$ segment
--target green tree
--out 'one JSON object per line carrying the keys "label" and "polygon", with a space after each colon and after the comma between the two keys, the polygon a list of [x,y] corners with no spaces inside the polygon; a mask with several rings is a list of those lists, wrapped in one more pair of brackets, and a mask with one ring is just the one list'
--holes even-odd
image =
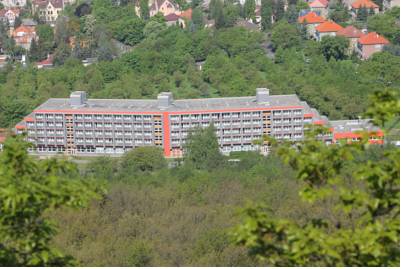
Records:
{"label": "green tree", "polygon": [[81,207],[87,204],[91,198],[96,197],[96,189],[92,182],[80,180],[76,167],[70,163],[53,159],[38,162],[27,154],[28,144],[18,137],[7,139],[4,145],[4,150],[0,155],[0,263],[4,266],[58,266],[75,265],[74,258],[64,255],[52,246],[51,241],[57,232],[57,226],[49,219],[48,214],[55,209],[61,207]]}
{"label": "green tree", "polygon": [[219,147],[218,141],[216,135],[214,126],[212,124],[208,127],[203,129],[196,129],[191,132],[187,139],[185,147],[185,162],[192,165],[197,169],[201,169],[210,170],[219,167],[222,162],[223,158],[220,152]]}
{"label": "green tree", "polygon": [[[400,171],[399,148],[393,147],[385,148],[377,159],[366,160],[371,148],[368,143],[369,133],[362,133],[364,139],[353,144],[343,143],[329,146],[315,139],[326,130],[317,129],[301,144],[291,147],[287,145],[279,146],[278,152],[295,171],[302,184],[301,198],[311,203],[321,203],[337,215],[335,220],[322,216],[317,216],[305,222],[300,222],[278,219],[257,208],[245,209],[246,219],[245,223],[237,228],[234,234],[237,243],[245,245],[251,253],[272,265],[283,266],[399,266],[400,241],[399,237],[400,229],[400,190],[399,183]],[[379,93],[375,96],[368,116],[374,117],[374,123],[379,124],[387,134],[384,123],[399,117],[399,102],[392,93]]]}
{"label": "green tree", "polygon": [[256,7],[255,0],[246,0],[244,6],[244,16],[246,19],[250,19],[254,20],[255,16],[255,11]]}
{"label": "green tree", "polygon": [[389,10],[382,14],[377,14],[369,17],[367,21],[367,26],[369,31],[374,31],[382,35],[391,41],[394,45],[399,45],[400,39],[400,30],[399,23],[394,23],[399,21],[399,7],[395,7]]}
{"label": "green tree", "polygon": [[284,5],[284,1],[282,0],[276,0],[274,4],[274,11],[275,19],[276,21],[280,21],[284,16],[285,12]]}
{"label": "green tree", "polygon": [[141,18],[145,20],[149,19],[150,14],[149,9],[148,0],[140,0],[140,14]]}
{"label": "green tree", "polygon": [[150,172],[164,168],[168,165],[167,164],[161,149],[157,147],[138,147],[126,153],[122,158],[121,165],[122,173],[129,175],[133,173],[140,172]]}
{"label": "green tree", "polygon": [[200,30],[204,28],[204,21],[203,14],[201,8],[197,7],[193,9],[192,16],[192,22],[194,26],[194,30]]}
{"label": "green tree", "polygon": [[357,15],[356,19],[361,22],[366,22],[368,17],[368,11],[366,7],[362,7],[357,10]]}
{"label": "green tree", "polygon": [[122,42],[127,45],[131,45],[132,46],[138,44],[143,38],[143,29],[145,25],[144,21],[137,17],[131,17],[133,18],[119,20],[111,23],[111,27],[114,35],[116,39]]}
{"label": "green tree", "polygon": [[342,2],[338,0],[334,4],[330,6],[329,14],[329,18],[337,23],[347,22],[350,18],[351,17],[350,13],[347,8],[347,7],[344,6]]}
{"label": "green tree", "polygon": [[332,37],[328,36],[324,36],[321,41],[320,44],[320,50],[327,60],[333,58],[336,60],[342,60],[347,58],[347,51],[349,44],[349,40],[343,37],[339,36]]}
{"label": "green tree", "polygon": [[261,21],[262,29],[266,31],[266,30],[270,30],[272,26],[272,17],[273,13],[274,1],[272,0],[261,0]]}
{"label": "green tree", "polygon": [[239,7],[238,6],[231,3],[227,4],[226,3],[223,9],[223,18],[224,26],[227,27],[233,27],[239,17],[240,13]]}
{"label": "green tree", "polygon": [[225,24],[225,22],[223,10],[223,4],[222,0],[211,0],[209,6],[209,15],[211,19],[214,19],[216,28],[220,28],[224,26]]}
{"label": "green tree", "polygon": [[272,38],[271,38],[273,46],[276,49],[280,47],[285,49],[287,48],[296,47],[300,46],[301,42],[301,36],[297,29],[295,25],[292,25],[285,21],[279,21],[274,27],[272,31]]}

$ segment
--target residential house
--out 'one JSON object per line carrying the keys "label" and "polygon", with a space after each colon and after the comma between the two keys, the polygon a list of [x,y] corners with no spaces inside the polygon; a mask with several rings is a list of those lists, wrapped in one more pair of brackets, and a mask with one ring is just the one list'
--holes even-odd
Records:
{"label": "residential house", "polygon": [[248,20],[244,19],[238,19],[235,24],[236,26],[244,28],[250,31],[260,31],[260,26]]}
{"label": "residential house", "polygon": [[312,2],[308,4],[310,8],[310,10],[325,18],[329,17],[328,16],[328,10],[329,2],[326,0],[313,0]]}
{"label": "residential house", "polygon": [[383,9],[386,10],[390,9],[396,6],[400,7],[400,0],[383,0]]}
{"label": "residential house", "polygon": [[27,50],[29,50],[31,46],[32,40],[37,40],[36,30],[34,26],[26,26],[22,25],[14,29],[12,33],[12,37],[15,41],[17,46],[20,46]]}
{"label": "residential house", "polygon": [[149,2],[153,4],[151,4],[149,9],[150,11],[150,18],[160,12],[161,13],[165,16],[166,16],[173,13],[176,14],[180,12],[180,8],[179,7],[175,2],[168,0],[154,0],[153,2],[151,1]]}
{"label": "residential house", "polygon": [[306,27],[306,29],[308,37],[313,38],[315,35],[316,30],[315,28],[320,24],[324,22],[325,20],[324,18],[318,15],[314,12],[310,12],[305,15],[298,18],[298,22]]}
{"label": "residential house", "polygon": [[27,1],[25,0],[1,0],[0,2],[2,3],[4,7],[9,7],[7,8],[14,7],[23,7],[25,6]]}
{"label": "residential house", "polygon": [[360,9],[366,8],[369,13],[371,9],[374,13],[375,14],[379,13],[379,6],[370,0],[357,0],[352,3],[350,8],[352,13],[352,17],[356,17]]}
{"label": "residential house", "polygon": [[169,14],[164,17],[165,19],[166,24],[169,26],[174,26],[176,25],[182,28],[186,27],[185,26],[185,21],[178,15],[174,13],[170,13],[172,14]]}
{"label": "residential house", "polygon": [[182,13],[177,14],[183,19],[188,20],[192,20],[192,8],[190,8],[186,10],[181,12]]}
{"label": "residential house", "polygon": [[363,35],[358,39],[357,43],[357,47],[356,51],[358,52],[362,59],[367,59],[371,57],[374,53],[382,51],[385,45],[389,44],[389,42],[387,39],[375,32],[370,32],[370,33]]}
{"label": "residential house", "polygon": [[350,53],[356,50],[357,46],[357,42],[360,37],[364,35],[364,33],[355,27],[351,25],[343,29],[339,30],[336,34],[338,36],[342,36],[348,39],[349,41],[349,53]]}
{"label": "residential house", "polygon": [[315,36],[316,40],[321,41],[324,36],[336,36],[336,33],[342,29],[343,29],[343,27],[332,21],[326,21],[322,23],[315,27],[316,33],[315,31]]}
{"label": "residential house", "polygon": [[41,61],[36,63],[36,65],[38,69],[47,68],[52,68],[53,66],[53,55],[48,55],[47,58]]}
{"label": "residential house", "polygon": [[54,25],[55,21],[57,20],[58,16],[64,8],[64,4],[63,0],[34,0],[32,4],[32,9],[34,13],[38,13],[40,19],[52,25]]}
{"label": "residential house", "polygon": [[5,8],[0,10],[0,20],[4,22],[9,22],[7,23],[11,26],[13,26],[16,18],[19,17],[20,13],[20,9],[18,8]]}

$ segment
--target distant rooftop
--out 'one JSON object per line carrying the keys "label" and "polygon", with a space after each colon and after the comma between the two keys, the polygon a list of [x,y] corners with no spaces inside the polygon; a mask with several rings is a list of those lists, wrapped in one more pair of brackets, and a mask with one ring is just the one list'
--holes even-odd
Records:
{"label": "distant rooftop", "polygon": [[80,107],[72,105],[69,98],[51,98],[34,110],[36,111],[45,110],[76,110],[92,112],[99,112],[103,111],[116,112],[139,112],[186,111],[235,109],[260,108],[265,107],[269,108],[278,107],[297,107],[304,108],[303,104],[296,95],[269,95],[268,89],[263,98],[263,102],[257,102],[257,96],[235,97],[216,98],[194,99],[187,99],[177,100],[169,99],[170,105],[161,107],[159,97],[165,94],[160,94],[157,99],[87,99]]}
{"label": "distant rooftop", "polygon": [[334,127],[334,132],[348,132],[367,131],[375,131],[380,130],[380,129],[372,124],[369,119],[361,119],[359,120],[346,120],[330,121],[330,127]]}

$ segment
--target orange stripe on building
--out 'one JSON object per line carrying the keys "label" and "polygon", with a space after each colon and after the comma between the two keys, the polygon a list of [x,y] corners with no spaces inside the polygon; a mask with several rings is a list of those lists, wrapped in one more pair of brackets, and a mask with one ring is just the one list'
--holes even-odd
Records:
{"label": "orange stripe on building", "polygon": [[169,116],[169,112],[164,112],[163,115],[163,133],[164,149],[164,153],[165,157],[170,157],[170,152],[171,154],[170,147],[170,135]]}

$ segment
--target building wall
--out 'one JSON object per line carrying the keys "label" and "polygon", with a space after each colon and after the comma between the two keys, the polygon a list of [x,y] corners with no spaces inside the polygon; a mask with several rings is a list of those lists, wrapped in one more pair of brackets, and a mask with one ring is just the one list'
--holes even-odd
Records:
{"label": "building wall", "polygon": [[363,59],[367,59],[371,57],[371,55],[377,52],[381,52],[383,50],[383,46],[382,44],[374,45],[362,45],[358,44],[357,49],[357,51]]}
{"label": "building wall", "polygon": [[322,41],[320,40],[325,36],[332,36],[332,37],[336,36],[336,32],[326,32],[322,33],[316,32],[316,38],[318,41]]}
{"label": "building wall", "polygon": [[147,113],[97,114],[82,113],[69,114],[62,112],[34,112],[33,118],[26,120],[27,140],[35,145],[31,150],[40,153],[62,153],[83,155],[90,154],[121,154],[135,147],[144,146],[158,146],[163,148],[166,157],[178,157],[182,156],[185,142],[190,132],[197,127],[208,127],[211,123],[215,126],[219,144],[222,152],[228,154],[233,151],[244,151],[261,149],[265,154],[269,151],[267,146],[257,147],[252,142],[259,139],[265,134],[280,139],[296,141],[302,140],[304,135],[304,124],[312,121],[304,117],[304,112],[301,108],[285,108],[281,110],[276,109],[272,111],[268,109],[260,110],[230,111],[180,112]]}

